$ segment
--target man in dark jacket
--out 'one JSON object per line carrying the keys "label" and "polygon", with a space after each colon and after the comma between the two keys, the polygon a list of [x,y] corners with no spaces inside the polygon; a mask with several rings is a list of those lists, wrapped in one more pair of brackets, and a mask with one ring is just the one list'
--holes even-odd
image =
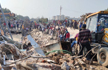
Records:
{"label": "man in dark jacket", "polygon": [[[82,55],[82,53],[85,46],[87,49],[87,51],[91,50],[90,43],[92,40],[91,33],[90,35],[90,30],[86,29],[86,24],[83,24],[82,28],[83,30],[79,32],[78,41],[79,45],[80,43],[82,47],[80,54],[78,55]],[[87,56],[87,60],[90,60],[91,56],[91,51]]]}

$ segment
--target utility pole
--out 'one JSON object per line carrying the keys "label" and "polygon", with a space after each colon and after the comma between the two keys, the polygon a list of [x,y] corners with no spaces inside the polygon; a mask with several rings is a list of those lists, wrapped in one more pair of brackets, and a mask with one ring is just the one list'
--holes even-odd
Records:
{"label": "utility pole", "polygon": [[61,19],[61,13],[62,7],[60,5],[60,21]]}

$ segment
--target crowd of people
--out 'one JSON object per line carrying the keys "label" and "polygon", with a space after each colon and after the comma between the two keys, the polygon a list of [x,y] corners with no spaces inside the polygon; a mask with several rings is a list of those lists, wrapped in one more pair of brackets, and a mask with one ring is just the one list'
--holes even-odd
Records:
{"label": "crowd of people", "polygon": [[53,36],[56,36],[58,40],[63,41],[69,41],[70,35],[70,34],[67,29],[67,27],[69,27],[75,29],[81,29],[82,25],[82,22],[74,20],[71,21],[71,20],[55,21],[55,19],[53,22],[46,24],[40,24],[42,23],[38,24],[40,23],[35,23],[35,28],[39,29],[41,31]]}
{"label": "crowd of people", "polygon": [[[28,20],[22,20],[10,19],[12,20],[8,20],[7,22],[10,29],[18,29],[23,30],[21,29],[28,30],[26,31],[33,29],[31,28],[35,28],[35,22]],[[1,22],[3,23],[3,27],[7,27],[6,24],[6,22],[5,21]]]}
{"label": "crowd of people", "polygon": [[[79,29],[79,33],[77,35],[76,33],[75,39],[71,44],[72,49],[73,47],[73,45],[76,44],[81,44],[83,46],[80,53],[78,54],[81,55],[82,55],[82,52],[85,46],[86,47],[88,52],[91,48],[90,45],[91,40],[92,40],[90,32],[87,28],[86,30],[86,25],[79,21],[73,20],[75,21],[66,21],[68,20],[60,21],[54,21],[50,23],[46,24],[39,23],[27,21],[29,22],[26,21],[24,21],[18,20],[20,21],[16,20],[11,20],[7,22],[9,23],[8,24],[9,28],[17,28],[15,27],[20,28],[25,32],[22,33],[26,33],[29,29],[30,31],[32,27],[35,29],[39,29],[39,30],[52,36],[55,36],[57,40],[62,41],[66,41],[64,42],[70,41],[70,34],[67,28],[68,27],[75,29]],[[89,60],[91,55],[89,54],[87,57],[88,61]],[[6,26],[6,23],[4,23],[4,26]],[[26,25],[23,24],[26,23]],[[28,22],[28,26],[27,24]]]}
{"label": "crowd of people", "polygon": [[46,25],[45,26],[41,24],[40,26],[40,24],[34,27],[38,27],[36,28],[39,29],[39,30],[52,36],[56,36],[56,40],[57,39],[61,41],[69,41],[70,35],[70,34],[67,29],[66,27],[59,25],[57,25],[53,23],[50,23]]}
{"label": "crowd of people", "polygon": [[[10,29],[15,28],[21,28],[21,26],[23,22],[22,21],[14,20],[10,20],[6,22],[8,22],[8,25]],[[6,23],[4,22],[3,21],[3,26],[6,27]]]}
{"label": "crowd of people", "polygon": [[[40,29],[42,32],[46,32],[46,33],[51,35],[55,35],[57,38],[58,39],[61,41],[67,41],[65,42],[70,41],[70,34],[67,29],[67,27],[68,27],[75,29],[79,29],[79,33],[77,35],[76,33],[75,40],[72,41],[71,46],[73,49],[73,45],[76,44],[78,45],[79,43],[82,47],[82,48],[78,55],[82,55],[83,51],[83,50],[86,46],[87,50],[87,51],[91,50],[90,44],[92,40],[92,39],[91,35],[90,30],[86,29],[86,24],[84,24],[81,22],[78,23],[77,21],[74,21],[74,23],[72,22],[70,22],[74,24],[73,25],[71,24],[68,26],[68,23],[66,21],[62,22],[62,25],[61,23],[57,24],[59,23],[55,24],[57,23],[51,23],[47,25],[44,27],[43,27],[39,25],[38,25]],[[91,54],[90,52],[87,56],[87,60],[90,60],[91,58]]]}

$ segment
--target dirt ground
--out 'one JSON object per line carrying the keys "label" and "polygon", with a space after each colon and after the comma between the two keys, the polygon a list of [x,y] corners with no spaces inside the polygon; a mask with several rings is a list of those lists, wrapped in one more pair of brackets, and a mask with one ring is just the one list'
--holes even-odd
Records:
{"label": "dirt ground", "polygon": [[[13,40],[16,41],[21,42],[21,40],[22,34],[12,34]],[[11,37],[9,35],[8,37],[11,39]]]}

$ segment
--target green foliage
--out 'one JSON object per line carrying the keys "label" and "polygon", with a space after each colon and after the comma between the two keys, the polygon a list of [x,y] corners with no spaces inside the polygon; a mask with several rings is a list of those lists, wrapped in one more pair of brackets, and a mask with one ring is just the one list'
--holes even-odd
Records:
{"label": "green foliage", "polygon": [[108,11],[108,7],[107,9],[104,11]]}
{"label": "green foliage", "polygon": [[11,11],[10,10],[6,8],[2,8],[3,12],[6,13],[10,13]]}
{"label": "green foliage", "polygon": [[24,20],[29,20],[31,19],[27,16],[23,17],[25,16],[20,15],[16,15],[16,17],[15,17],[18,21],[19,19]]}
{"label": "green foliage", "polygon": [[87,13],[80,16],[81,17],[80,21],[83,22],[88,15],[93,14],[91,13]]}
{"label": "green foliage", "polygon": [[[17,19],[18,20],[19,19],[23,20],[27,20],[31,19],[27,16],[25,16],[14,14],[16,15],[15,19]],[[11,11],[10,10],[6,8],[2,8],[3,12],[6,13],[11,13]],[[8,17],[6,16],[7,19],[12,19],[12,17]]]}
{"label": "green foliage", "polygon": [[39,22],[44,23],[48,22],[48,18],[41,18],[39,21]]}
{"label": "green foliage", "polygon": [[23,16],[19,15],[15,15],[17,16],[14,18],[19,19],[23,19]]}

